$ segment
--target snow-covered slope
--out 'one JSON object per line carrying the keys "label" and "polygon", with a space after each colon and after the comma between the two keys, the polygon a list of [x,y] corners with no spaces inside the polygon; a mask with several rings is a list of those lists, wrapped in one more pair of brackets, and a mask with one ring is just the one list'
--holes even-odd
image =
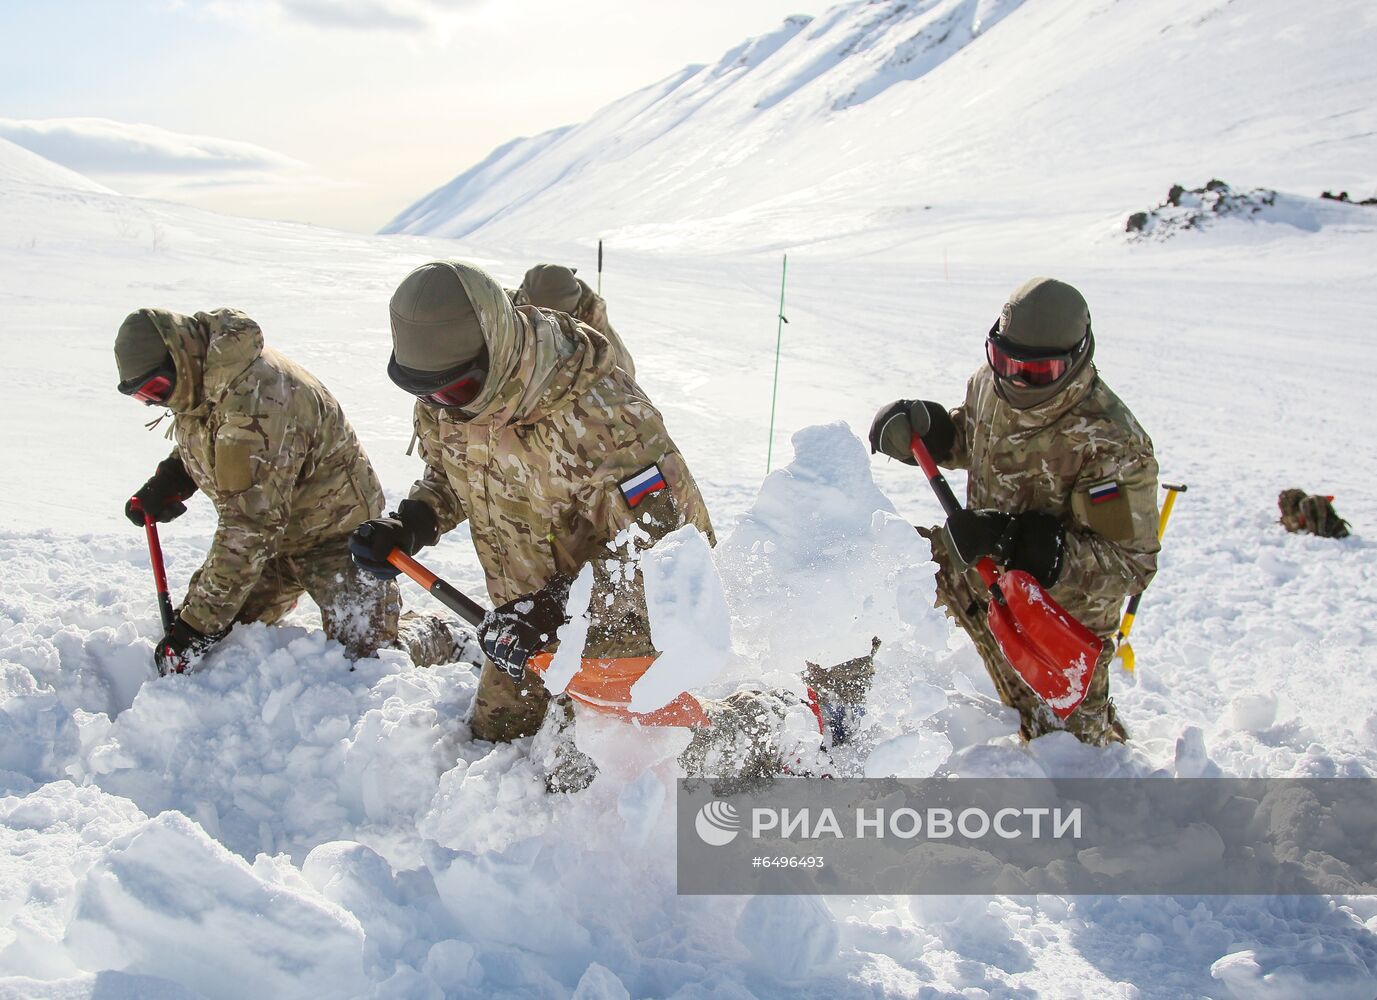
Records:
{"label": "snow-covered slope", "polygon": [[8,187],[31,185],[67,190],[110,193],[109,189],[76,172],[52,162],[7,140],[0,139],[0,183]]}
{"label": "snow-covered slope", "polygon": [[478,237],[492,241],[607,239],[621,248],[719,250],[781,249],[894,253],[967,252],[969,226],[990,222],[1008,225],[1011,243],[1052,248],[1156,197],[1173,182],[1225,176],[1244,186],[1267,186],[1313,195],[1328,187],[1377,191],[1377,60],[1377,12],[1360,0],[1340,0],[1301,10],[1288,0],[1157,0],[1151,3],[1086,3],[1081,0],[897,0],[842,3],[815,20],[794,19],[705,67],[692,67],[607,107],[581,125],[513,143],[403,212],[383,231]]}

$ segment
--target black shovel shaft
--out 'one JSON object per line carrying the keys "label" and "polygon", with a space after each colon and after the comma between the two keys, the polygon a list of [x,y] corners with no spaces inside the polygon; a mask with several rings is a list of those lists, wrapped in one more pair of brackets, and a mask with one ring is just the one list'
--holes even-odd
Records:
{"label": "black shovel shaft", "polygon": [[399,549],[393,549],[387,558],[390,563],[472,626],[478,627],[487,615],[486,609],[433,573]]}
{"label": "black shovel shaft", "polygon": [[921,436],[915,433],[911,436],[910,448],[922,468],[946,515],[950,518],[964,509],[932,457]]}

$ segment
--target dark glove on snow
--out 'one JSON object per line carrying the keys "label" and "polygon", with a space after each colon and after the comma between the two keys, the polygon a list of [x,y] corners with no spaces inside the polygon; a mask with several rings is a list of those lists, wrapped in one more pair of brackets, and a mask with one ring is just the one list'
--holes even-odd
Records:
{"label": "dark glove on snow", "polygon": [[1053,586],[1061,574],[1064,550],[1065,531],[1059,520],[1052,515],[1037,511],[1026,511],[1014,516],[991,510],[963,511],[947,519],[946,530],[955,554],[968,566],[984,556],[991,556],[1007,569],[1026,571],[1045,587]]}
{"label": "dark glove on snow", "polygon": [[174,621],[173,626],[156,644],[154,652],[154,664],[160,676],[165,676],[169,673],[182,673],[211,646],[223,636],[223,632],[213,636],[204,635],[179,616]]}
{"label": "dark glove on snow", "polygon": [[531,655],[548,647],[555,639],[558,628],[568,621],[565,608],[573,578],[557,574],[540,590],[505,603],[488,613],[478,627],[480,645],[488,658],[514,680],[520,680]]}
{"label": "dark glove on snow", "polygon": [[1044,587],[1051,588],[1061,576],[1065,546],[1065,529],[1061,522],[1051,514],[1038,511],[1024,511],[1013,518],[1015,530],[1012,539],[1004,553],[1004,565],[1009,569],[1023,570],[1036,578]]}
{"label": "dark glove on snow", "polygon": [[870,428],[869,439],[872,454],[881,453],[910,465],[917,465],[910,447],[911,436],[916,433],[921,437],[935,461],[943,461],[950,456],[955,440],[956,429],[947,410],[938,403],[924,400],[897,400],[878,410]]}
{"label": "dark glove on snow", "polygon": [[198,490],[179,457],[169,457],[158,465],[154,475],[126,502],[124,514],[137,527],[145,526],[145,512],[157,522],[166,523],[185,513],[187,509],[183,502]]}
{"label": "dark glove on snow", "polygon": [[351,535],[349,546],[355,564],[364,571],[380,579],[394,579],[401,573],[386,559],[393,549],[400,549],[408,555],[413,555],[423,547],[435,544],[439,537],[439,524],[433,510],[422,501],[407,499],[400,503],[397,511],[386,517],[368,520],[359,525]]}

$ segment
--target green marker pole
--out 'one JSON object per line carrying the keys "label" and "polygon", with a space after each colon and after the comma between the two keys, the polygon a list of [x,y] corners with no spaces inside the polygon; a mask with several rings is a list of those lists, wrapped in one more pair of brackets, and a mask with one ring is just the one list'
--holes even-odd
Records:
{"label": "green marker pole", "polygon": [[780,358],[782,343],[782,328],[788,321],[784,314],[785,290],[787,275],[787,253],[783,258],[780,299],[777,328],[777,338],[770,422],[769,439],[767,447],[767,476],[772,469],[772,452],[776,411]]}
{"label": "green marker pole", "polygon": [[598,242],[597,265],[597,291],[600,296],[601,293],[601,286],[603,266],[603,242],[600,238]]}

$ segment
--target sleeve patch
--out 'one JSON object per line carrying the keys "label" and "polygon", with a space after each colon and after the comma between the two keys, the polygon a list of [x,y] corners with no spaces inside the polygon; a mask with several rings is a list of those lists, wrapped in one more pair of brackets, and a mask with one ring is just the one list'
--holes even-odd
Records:
{"label": "sleeve patch", "polygon": [[619,483],[619,488],[629,507],[633,509],[647,497],[666,488],[667,482],[658,464],[652,464]]}
{"label": "sleeve patch", "polygon": [[1111,541],[1127,541],[1135,536],[1134,524],[1129,496],[1121,490],[1116,482],[1111,481],[1078,493],[1075,498],[1080,504],[1073,502],[1073,508],[1078,507],[1084,524],[1092,531]]}
{"label": "sleeve patch", "polygon": [[253,484],[250,461],[251,448],[246,444],[222,440],[215,443],[215,480],[217,489],[224,494],[240,493],[250,488]]}

